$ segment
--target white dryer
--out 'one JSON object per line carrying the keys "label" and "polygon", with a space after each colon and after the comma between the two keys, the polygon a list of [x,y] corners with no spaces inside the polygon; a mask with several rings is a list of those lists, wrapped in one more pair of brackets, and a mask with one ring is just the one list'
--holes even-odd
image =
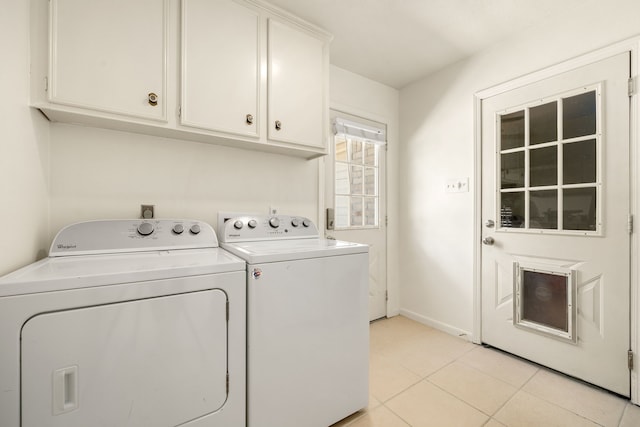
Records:
{"label": "white dryer", "polygon": [[220,246],[247,261],[247,355],[248,359],[247,410],[249,427],[326,427],[367,406],[368,401],[369,337],[368,306],[368,245],[321,239],[314,224],[307,218],[280,215],[268,217],[246,215],[231,219],[219,225]]}
{"label": "white dryer", "polygon": [[233,427],[246,425],[246,321],[245,262],[219,248],[215,232],[205,223],[188,220],[115,220],[78,223],[61,230],[54,240],[47,258],[0,278],[0,425],[4,427],[67,427],[184,426]]}

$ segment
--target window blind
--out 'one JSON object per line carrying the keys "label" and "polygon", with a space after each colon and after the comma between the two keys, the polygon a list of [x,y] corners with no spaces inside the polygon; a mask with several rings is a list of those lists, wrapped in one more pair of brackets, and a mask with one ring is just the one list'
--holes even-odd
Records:
{"label": "window blind", "polygon": [[386,145],[386,130],[385,128],[357,122],[339,117],[335,117],[333,125],[334,134],[339,135],[341,134],[349,137],[372,142],[378,145]]}

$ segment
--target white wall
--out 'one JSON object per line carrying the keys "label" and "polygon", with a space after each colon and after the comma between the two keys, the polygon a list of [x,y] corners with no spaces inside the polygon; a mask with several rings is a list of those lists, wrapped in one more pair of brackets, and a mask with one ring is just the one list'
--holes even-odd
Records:
{"label": "white wall", "polygon": [[282,213],[299,214],[317,220],[318,180],[318,160],[306,160],[285,156],[219,146],[67,124],[51,123],[51,233],[70,223],[89,219],[137,218],[140,214],[140,204],[155,204],[156,218],[191,218],[203,220],[215,226],[218,211],[243,211],[267,214],[270,205],[274,205]]}
{"label": "white wall", "polygon": [[392,316],[399,313],[399,293],[400,283],[399,279],[398,238],[399,199],[398,188],[399,120],[399,91],[395,89],[332,65],[331,70],[330,97],[331,107],[338,110],[383,123],[387,125],[387,138],[388,142],[387,161],[387,214],[389,218],[389,224],[387,228],[387,287],[389,298],[387,305],[387,315]]}
{"label": "white wall", "polygon": [[3,1],[0,16],[0,50],[3,56],[0,68],[0,93],[2,97],[0,105],[0,222],[3,226],[0,242],[0,275],[32,262],[43,256],[48,248],[48,188],[49,160],[48,125],[40,113],[33,111],[28,107],[29,97],[29,3],[23,0]]}
{"label": "white wall", "polygon": [[[454,333],[470,333],[473,328],[473,224],[474,192],[479,190],[474,182],[474,132],[473,94],[481,90],[594,50],[640,33],[640,3],[636,0],[614,0],[591,3],[591,9],[573,10],[571,16],[557,16],[535,28],[526,30],[517,36],[402,89],[400,93],[401,140],[400,163],[400,210],[401,272],[401,306],[403,314]],[[469,176],[471,193],[445,194],[445,179]]]}

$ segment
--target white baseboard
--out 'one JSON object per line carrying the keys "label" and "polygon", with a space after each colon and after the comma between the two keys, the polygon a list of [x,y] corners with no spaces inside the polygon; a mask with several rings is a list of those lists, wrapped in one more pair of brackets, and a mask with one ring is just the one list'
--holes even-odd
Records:
{"label": "white baseboard", "polygon": [[472,332],[463,330],[450,325],[427,317],[411,311],[405,309],[401,309],[399,314],[413,320],[444,332],[464,339],[468,341],[472,341]]}

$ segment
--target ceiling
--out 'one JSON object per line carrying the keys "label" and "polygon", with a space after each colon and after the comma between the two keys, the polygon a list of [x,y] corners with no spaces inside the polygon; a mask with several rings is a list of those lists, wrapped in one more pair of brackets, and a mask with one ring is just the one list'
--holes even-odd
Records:
{"label": "ceiling", "polygon": [[420,78],[482,50],[516,33],[543,22],[551,16],[568,14],[589,4],[595,4],[596,0],[268,0],[273,4],[294,14],[332,33],[334,37],[331,47],[331,64],[398,89]]}

